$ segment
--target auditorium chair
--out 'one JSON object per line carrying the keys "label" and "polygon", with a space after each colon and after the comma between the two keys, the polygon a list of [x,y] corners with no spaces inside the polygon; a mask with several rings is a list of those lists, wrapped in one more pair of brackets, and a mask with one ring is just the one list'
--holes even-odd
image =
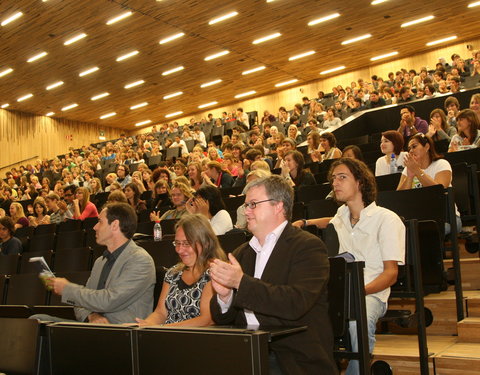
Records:
{"label": "auditorium chair", "polygon": [[66,249],[82,247],[85,245],[85,231],[81,230],[74,230],[76,231],[63,232],[59,232],[57,236],[55,247],[57,249]]}
{"label": "auditorium chair", "polygon": [[[49,234],[38,235],[34,235],[30,240],[28,246],[28,252],[35,252],[49,250],[53,250],[55,245],[55,233],[47,233]],[[26,251],[26,249],[23,250]]]}
{"label": "auditorium chair", "polygon": [[17,274],[20,264],[21,255],[17,254],[10,254],[6,255],[0,255],[0,275],[8,275]]}
{"label": "auditorium chair", "polygon": [[56,231],[56,224],[54,223],[50,223],[52,224],[45,224],[39,225],[35,228],[34,232],[34,236],[46,234],[55,233]]}
{"label": "auditorium chair", "polygon": [[247,242],[247,237],[245,232],[241,230],[235,230],[235,229],[228,232],[223,235],[218,235],[217,237],[224,252],[227,253],[233,252],[234,250],[246,242]]}
{"label": "auditorium chair", "polygon": [[150,254],[154,261],[156,269],[160,269],[163,267],[168,269],[174,265],[179,262],[179,258],[176,252],[171,239],[164,240],[158,241],[153,241],[153,239],[148,240],[142,240],[136,241],[137,245],[143,248]]}
{"label": "auditorium chair", "polygon": [[376,176],[375,179],[376,179],[377,191],[396,191],[402,174],[400,173],[395,173],[393,174],[389,174],[381,176]]}
{"label": "auditorium chair", "polygon": [[88,230],[92,230],[94,226],[98,223],[99,220],[98,217],[91,217],[84,219],[82,222],[82,229],[86,231]]}
{"label": "auditorium chair", "polygon": [[67,220],[57,225],[57,229],[56,229],[58,234],[64,232],[69,232],[81,230],[82,225],[82,221],[80,220],[73,220],[67,219]]}
{"label": "auditorium chair", "polygon": [[6,305],[25,305],[30,306],[47,304],[48,301],[47,296],[47,290],[38,275],[38,273],[30,273],[24,274],[11,275],[8,281],[6,300]]}
{"label": "auditorium chair", "polygon": [[91,262],[92,252],[90,248],[86,247],[79,247],[77,248],[71,248],[67,249],[61,248],[57,248],[55,252],[54,265],[54,269],[55,273],[62,272],[72,272],[91,271]]}
{"label": "auditorium chair", "polygon": [[24,274],[28,274],[32,273],[38,275],[40,269],[36,262],[29,262],[29,259],[33,257],[43,257],[44,259],[51,269],[53,269],[53,250],[42,250],[44,251],[39,251],[24,253],[22,255],[20,263],[20,268],[19,273]]}

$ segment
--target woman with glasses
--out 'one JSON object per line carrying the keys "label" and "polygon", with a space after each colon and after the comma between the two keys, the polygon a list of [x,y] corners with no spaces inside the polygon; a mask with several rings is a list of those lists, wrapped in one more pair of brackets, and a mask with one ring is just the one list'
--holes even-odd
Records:
{"label": "woman with glasses", "polygon": [[188,186],[180,182],[175,182],[171,188],[170,197],[172,203],[174,208],[167,211],[161,216],[159,211],[155,212],[154,210],[150,215],[151,221],[157,221],[175,219],[179,219],[187,212],[185,207],[187,200],[193,197],[193,191],[190,186]]}
{"label": "woman with glasses", "polygon": [[185,216],[177,223],[174,245],[181,261],[166,272],[159,300],[156,309],[144,320],[137,318],[136,320],[140,326],[161,324],[175,326],[207,326],[213,324],[210,311],[210,300],[213,294],[209,273],[209,264],[214,259],[226,260],[226,256],[220,246],[217,237],[213,232],[209,222],[203,215],[194,214]]}

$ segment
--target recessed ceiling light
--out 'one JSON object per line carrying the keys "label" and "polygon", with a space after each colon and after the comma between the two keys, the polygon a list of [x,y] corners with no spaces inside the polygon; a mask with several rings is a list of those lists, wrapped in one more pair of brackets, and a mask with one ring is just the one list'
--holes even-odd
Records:
{"label": "recessed ceiling light", "polygon": [[12,72],[13,70],[12,68],[8,68],[2,71],[0,71],[0,77],[2,77]]}
{"label": "recessed ceiling light", "polygon": [[376,5],[387,1],[389,0],[373,0],[371,3],[371,5]]}
{"label": "recessed ceiling light", "polygon": [[316,19],[313,20],[308,23],[308,26],[312,26],[325,22],[329,20],[334,19],[340,16],[340,14],[338,13],[334,13],[329,15]]}
{"label": "recessed ceiling light", "polygon": [[365,34],[363,35],[358,37],[343,41],[341,44],[343,45],[347,45],[355,42],[370,38],[373,35],[369,34]]}
{"label": "recessed ceiling light", "polygon": [[152,122],[151,120],[144,120],[146,121],[142,121],[135,124],[135,126],[140,126],[148,124]]}
{"label": "recessed ceiling light", "polygon": [[218,102],[216,101],[211,101],[213,102],[206,103],[198,106],[199,110],[200,109],[212,106],[218,104]]}
{"label": "recessed ceiling light", "polygon": [[451,36],[449,37],[443,38],[441,39],[426,43],[427,46],[431,46],[446,42],[453,40],[454,40],[458,37],[456,36]]}
{"label": "recessed ceiling light", "polygon": [[74,108],[78,106],[78,104],[76,103],[72,103],[72,104],[65,106],[60,110],[65,111],[66,111]]}
{"label": "recessed ceiling light", "polygon": [[200,85],[201,88],[203,88],[211,86],[221,82],[223,81],[220,79],[216,79],[218,80],[214,80]]}
{"label": "recessed ceiling light", "polygon": [[329,74],[330,73],[345,69],[345,66],[340,66],[327,70],[320,72],[321,75]]}
{"label": "recessed ceiling light", "polygon": [[254,90],[253,90],[239,94],[235,95],[235,98],[240,98],[251,95],[255,94],[257,92]]}
{"label": "recessed ceiling light", "polygon": [[222,56],[226,55],[230,53],[230,51],[226,50],[225,50],[218,53],[210,55],[204,58],[205,61],[209,61]]}
{"label": "recessed ceiling light", "polygon": [[46,87],[46,90],[50,90],[60,86],[64,84],[64,82],[62,81],[58,81]]}
{"label": "recessed ceiling light", "polygon": [[9,107],[9,105],[10,104],[6,103],[2,105],[1,106],[2,109]]}
{"label": "recessed ceiling light", "polygon": [[163,72],[162,75],[165,76],[169,75],[176,72],[183,70],[184,68],[183,66],[179,66],[174,68]]}
{"label": "recessed ceiling light", "polygon": [[178,111],[176,112],[175,112],[165,115],[166,118],[174,117],[180,115],[184,113],[182,111]]}
{"label": "recessed ceiling light", "polygon": [[17,99],[17,102],[21,102],[30,98],[34,96],[32,95],[34,94],[30,93],[28,94],[27,94]]}
{"label": "recessed ceiling light", "polygon": [[475,2],[471,3],[468,5],[468,8],[477,7],[475,6],[480,6],[480,1]]}
{"label": "recessed ceiling light", "polygon": [[43,51],[43,52],[37,54],[28,59],[27,62],[33,62],[47,55],[47,52]]}
{"label": "recessed ceiling light", "polygon": [[49,117],[54,115],[56,113],[52,112],[49,112],[44,115],[47,117]]}
{"label": "recessed ceiling light", "polygon": [[277,38],[281,36],[281,33],[277,32],[255,40],[251,43],[254,44],[258,44],[267,41]]}
{"label": "recessed ceiling light", "polygon": [[224,15],[213,19],[209,21],[208,25],[212,25],[225,20],[233,17],[239,14],[235,11],[232,12],[228,13]]}
{"label": "recessed ceiling light", "polygon": [[298,59],[309,56],[315,54],[315,51],[311,50],[312,51],[307,51],[307,52],[292,56],[289,59],[289,61],[297,60]]}
{"label": "recessed ceiling light", "polygon": [[3,26],[5,26],[10,23],[21,17],[24,14],[20,11],[18,11],[11,16],[3,20],[0,25]]}
{"label": "recessed ceiling light", "polygon": [[420,23],[428,21],[434,19],[434,17],[435,16],[431,15],[429,16],[428,16],[417,19],[401,24],[401,27],[406,27]]}
{"label": "recessed ceiling light", "polygon": [[298,82],[298,79],[291,79],[293,80],[286,81],[279,83],[275,84],[275,87],[280,87],[292,84]]}
{"label": "recessed ceiling light", "polygon": [[163,97],[164,100],[169,99],[174,97],[179,96],[183,94],[184,93],[180,91],[178,92],[177,92],[167,95]]}
{"label": "recessed ceiling light", "polygon": [[141,103],[134,105],[130,107],[130,110],[134,110],[148,105],[148,102],[145,102]]}
{"label": "recessed ceiling light", "polygon": [[374,61],[390,57],[397,55],[399,54],[397,53],[399,52],[396,51],[392,52],[376,56],[371,58],[371,59],[369,60]]}
{"label": "recessed ceiling light", "polygon": [[96,67],[93,67],[79,73],[79,76],[82,77],[89,74],[93,73],[99,70],[99,67],[95,66]]}
{"label": "recessed ceiling light", "polygon": [[104,119],[115,116],[116,114],[116,112],[111,112],[106,114],[105,114],[101,116],[100,115],[100,119]]}
{"label": "recessed ceiling light", "polygon": [[261,66],[248,70],[242,72],[242,75],[246,75],[263,70],[267,67],[264,66]]}
{"label": "recessed ceiling light", "polygon": [[116,60],[118,62],[125,60],[138,54],[140,52],[137,50],[133,50],[135,51],[132,51],[123,55],[119,56]]}
{"label": "recessed ceiling light", "polygon": [[81,33],[71,38],[64,42],[64,45],[69,45],[74,43],[86,37],[88,35],[84,33]]}
{"label": "recessed ceiling light", "polygon": [[174,34],[159,41],[159,44],[164,44],[182,37],[186,34],[182,32],[180,32],[175,34]]}
{"label": "recessed ceiling light", "polygon": [[99,94],[92,97],[91,98],[92,101],[94,101],[105,97],[111,95],[107,92],[105,92],[100,94]]}
{"label": "recessed ceiling light", "polygon": [[131,11],[127,11],[127,12],[122,13],[115,17],[111,19],[106,22],[107,25],[111,25],[124,19],[132,15],[133,14]]}
{"label": "recessed ceiling light", "polygon": [[142,84],[146,81],[143,80],[139,80],[128,84],[123,87],[126,89],[128,89]]}

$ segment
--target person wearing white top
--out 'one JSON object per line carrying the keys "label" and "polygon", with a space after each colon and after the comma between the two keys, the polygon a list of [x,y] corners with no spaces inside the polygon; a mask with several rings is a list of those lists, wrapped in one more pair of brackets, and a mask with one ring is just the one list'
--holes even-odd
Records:
{"label": "person wearing white top", "polygon": [[187,154],[189,154],[188,149],[184,140],[181,139],[180,136],[175,136],[175,142],[172,143],[170,147],[171,148],[177,147],[181,147],[182,148],[181,153],[182,155]]}
{"label": "person wearing white top", "polygon": [[393,153],[395,156],[395,165],[399,173],[404,167],[404,158],[407,152],[402,151],[404,144],[404,139],[401,133],[397,131],[393,130],[387,131],[382,133],[380,146],[381,152],[385,155],[377,159],[375,169],[375,176],[379,176],[391,174],[391,157]]}
{"label": "person wearing white top", "polygon": [[278,175],[254,180],[246,186],[245,212],[248,229],[254,236],[251,241],[240,246],[233,254],[229,254],[229,263],[217,259],[212,262],[210,268],[212,283],[217,295],[211,298],[211,310],[214,321],[222,325],[234,324],[238,325],[289,326],[308,325],[308,330],[279,338],[270,342],[270,373],[301,374],[338,374],[332,351],[333,339],[327,304],[327,282],[329,265],[325,246],[320,239],[289,224],[293,205],[293,190],[287,182]]}
{"label": "person wearing white top", "polygon": [[[405,227],[398,215],[387,209],[377,206],[375,202],[376,195],[375,178],[364,163],[355,159],[345,158],[334,163],[330,173],[335,199],[340,202],[344,202],[330,222],[334,225],[339,241],[339,253],[351,253],[357,261],[365,262],[364,274],[369,345],[371,353],[375,344],[375,330],[378,319],[384,315],[387,309],[387,301],[390,294],[390,286],[396,282],[398,273],[398,265],[404,264],[405,254]],[[352,351],[358,351],[358,346],[356,334],[356,322],[350,322],[350,333],[352,344]],[[358,361],[350,361],[345,374],[349,375],[358,374]]]}
{"label": "person wearing white top", "polygon": [[193,139],[197,141],[202,147],[206,148],[207,146],[206,138],[204,132],[202,132],[199,126],[195,126],[194,128],[194,132],[192,134]]}

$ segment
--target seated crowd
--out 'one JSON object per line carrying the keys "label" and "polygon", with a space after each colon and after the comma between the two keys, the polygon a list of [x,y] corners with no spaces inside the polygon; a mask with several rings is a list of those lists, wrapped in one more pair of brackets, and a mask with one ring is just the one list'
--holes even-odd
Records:
{"label": "seated crowd", "polygon": [[[199,122],[194,119],[182,126],[175,122],[152,127],[152,132],[70,151],[66,156],[9,170],[0,187],[0,235],[2,254],[21,253],[21,243],[12,237],[18,228],[100,217],[95,228],[97,243],[107,246],[106,255],[97,259],[85,289],[62,278],[52,278],[49,282],[54,292],[62,296],[62,301],[74,304],[77,320],[84,322],[192,325],[228,324],[307,325],[308,331],[272,342],[271,369],[279,368],[279,373],[336,373],[332,352],[332,334],[328,316],[326,288],[328,265],[325,246],[316,236],[297,228],[311,223],[322,228],[332,222],[339,236],[340,251],[352,254],[355,259],[364,261],[370,351],[374,345],[375,323],[385,312],[391,285],[395,284],[399,264],[403,264],[405,255],[405,229],[397,214],[375,205],[376,193],[375,176],[401,172],[398,190],[437,185],[452,186],[452,167],[435,151],[435,141],[447,140],[449,153],[480,146],[480,94],[473,94],[469,109],[461,109],[456,97],[447,96],[443,108],[433,109],[428,120],[417,117],[409,101],[458,92],[463,78],[480,75],[478,51],[471,60],[465,61],[457,55],[452,56],[452,65],[438,63],[435,72],[404,70],[388,74],[388,81],[373,75],[371,83],[360,79],[345,88],[337,86],[329,99],[321,91],[315,99],[304,98],[290,113],[282,106],[277,117],[266,110],[258,124],[251,123],[242,108],[216,119],[211,115]],[[391,130],[382,133],[378,148],[382,155],[373,165],[365,165],[360,147],[351,144],[341,150],[332,131],[354,112],[400,102],[401,124],[391,124]],[[167,272],[158,304],[153,310],[154,267],[149,255],[132,242],[138,215],[152,221],[177,219],[174,245],[181,261]],[[299,187],[318,184],[314,171],[318,165],[334,159],[326,177],[333,187],[329,196],[342,204],[335,217],[291,222],[294,193]],[[235,228],[249,231],[253,238],[227,257],[220,246],[217,237]],[[222,198],[224,190],[233,195],[245,195],[245,203],[236,208],[234,221]],[[151,163],[152,158],[166,155],[167,149],[179,147],[179,157]],[[214,136],[212,129],[233,123],[231,134]],[[123,275],[112,265],[117,262],[131,266]],[[357,364],[352,360],[347,373],[358,373]],[[105,206],[98,204],[101,194],[108,195]],[[352,344],[356,349],[355,328],[351,326]],[[35,316],[44,321],[55,317]],[[376,250],[366,254],[365,248]]]}

